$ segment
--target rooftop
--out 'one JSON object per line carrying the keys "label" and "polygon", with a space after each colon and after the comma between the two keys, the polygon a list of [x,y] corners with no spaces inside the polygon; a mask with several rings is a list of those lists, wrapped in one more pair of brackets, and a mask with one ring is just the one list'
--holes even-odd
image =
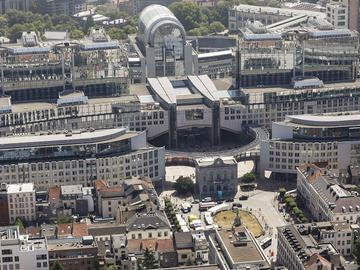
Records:
{"label": "rooftop", "polygon": [[11,184],[7,185],[7,192],[8,194],[17,193],[22,193],[35,192],[34,184],[32,183],[24,183],[20,184]]}
{"label": "rooftop", "polygon": [[225,157],[221,156],[223,157],[209,157],[198,159],[196,161],[197,166],[202,167],[214,166],[229,165],[233,165],[237,164],[236,160],[232,157]]}
{"label": "rooftop", "polygon": [[71,195],[82,194],[82,185],[62,185],[61,188],[61,194],[64,195]]}
{"label": "rooftop", "polygon": [[250,232],[244,227],[242,226],[235,229],[235,232],[225,230],[217,231],[227,251],[235,264],[250,262],[253,263],[267,261],[259,247],[255,243],[253,238],[250,237]]}
{"label": "rooftop", "polygon": [[22,136],[11,136],[2,138],[2,141],[0,145],[0,149],[15,148],[40,147],[44,146],[59,145],[71,145],[92,143],[105,142],[109,140],[115,139],[120,140],[126,139],[134,137],[139,133],[135,132],[128,132],[126,128],[116,128],[112,129],[106,129],[91,131],[78,132],[78,133],[72,132],[56,134],[43,134]]}

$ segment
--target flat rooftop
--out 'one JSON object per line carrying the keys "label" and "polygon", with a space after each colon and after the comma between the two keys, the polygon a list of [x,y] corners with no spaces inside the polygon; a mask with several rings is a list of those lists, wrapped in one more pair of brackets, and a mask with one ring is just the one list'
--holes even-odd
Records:
{"label": "flat rooftop", "polygon": [[338,113],[316,114],[311,114],[297,115],[287,116],[285,123],[292,126],[311,127],[319,128],[326,127],[345,127],[360,126],[360,111],[353,111],[355,112],[342,113]]}
{"label": "flat rooftop", "polygon": [[252,263],[260,261],[265,261],[265,259],[262,255],[260,251],[250,237],[247,231],[244,227],[239,227],[236,231],[237,233],[241,233],[246,235],[246,239],[240,240],[242,245],[235,245],[236,239],[234,239],[234,235],[231,231],[229,232],[224,230],[218,231],[219,234],[228,252],[235,264],[241,263],[252,262]]}
{"label": "flat rooftop", "polygon": [[137,132],[127,131],[127,128],[115,128],[113,129],[105,129],[92,131],[87,131],[80,133],[74,133],[78,131],[73,131],[72,135],[70,136],[64,133],[58,134],[54,134],[22,136],[13,136],[5,137],[1,139],[0,149],[19,148],[37,147],[57,145],[66,145],[87,144],[91,144],[101,142],[106,142],[113,139],[122,140],[134,137],[139,133]]}
{"label": "flat rooftop", "polygon": [[11,184],[7,185],[7,193],[11,194],[14,193],[22,193],[35,192],[34,185],[33,183],[24,183],[20,184]]}
{"label": "flat rooftop", "polygon": [[360,88],[360,80],[356,80],[358,81],[352,82],[334,83],[328,84],[324,84],[324,86],[319,88],[311,88],[299,89],[295,89],[291,87],[267,87],[263,88],[261,87],[257,87],[241,88],[241,91],[245,94],[253,94],[274,93],[272,92],[279,93],[285,92],[287,93],[292,92],[293,94],[297,93],[306,92],[310,90],[318,91],[335,90],[341,90],[351,88]]}

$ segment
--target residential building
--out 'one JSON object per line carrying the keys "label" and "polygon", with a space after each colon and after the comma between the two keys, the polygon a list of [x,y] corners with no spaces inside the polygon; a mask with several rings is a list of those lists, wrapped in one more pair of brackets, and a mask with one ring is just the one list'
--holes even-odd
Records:
{"label": "residential building", "polygon": [[127,244],[127,249],[129,253],[129,259],[139,261],[143,260],[144,256],[144,252],[147,250],[153,252],[156,261],[158,266],[162,268],[174,267],[177,266],[177,256],[172,239],[128,239]]}
{"label": "residential building", "polygon": [[82,237],[77,237],[58,239],[52,239],[48,240],[49,264],[51,268],[57,260],[61,264],[64,270],[92,270],[96,269],[96,261],[98,249],[97,245],[92,236],[84,236]]}
{"label": "residential building", "polygon": [[236,160],[232,157],[217,157],[213,158],[207,158],[197,159],[195,165],[196,184],[201,198],[210,197],[217,198],[221,199],[233,196],[237,191],[237,186],[238,180],[237,175],[237,169],[238,169]]}
{"label": "residential building", "polygon": [[149,179],[138,179],[134,178],[122,181],[119,185],[111,186],[104,180],[99,180],[95,183],[97,198],[97,206],[98,214],[104,218],[116,218],[121,223],[122,223],[133,215],[140,212],[156,209],[159,204],[157,195],[151,182]]}
{"label": "residential building", "polygon": [[320,269],[347,269],[344,258],[340,255],[336,249],[332,244],[328,243],[319,244],[312,236],[307,228],[302,225],[288,225],[283,227],[278,227],[278,241],[277,264],[285,267],[290,270]]}
{"label": "residential building", "polygon": [[19,269],[21,270],[32,269],[49,270],[49,263],[47,245],[46,239],[41,237],[30,239],[28,235],[21,235],[17,226],[10,226],[8,227],[0,227],[0,236],[1,234],[0,242],[1,258],[0,265],[1,269]]}
{"label": "residential building", "polygon": [[37,188],[64,184],[73,185],[80,184],[86,186],[91,186],[96,179],[107,179],[115,186],[120,180],[134,176],[147,176],[155,180],[164,179],[164,148],[148,147],[146,143],[146,137],[144,132],[131,132],[124,128],[116,128],[91,131],[72,131],[65,133],[25,136],[15,136],[3,138],[0,151],[2,155],[2,164],[0,168],[1,175],[0,180],[6,183],[22,183],[33,182]]}
{"label": "residential building", "polygon": [[349,166],[358,164],[358,149],[360,144],[358,135],[356,131],[360,122],[358,122],[359,111],[348,111],[350,112],[338,113],[309,114],[286,116],[285,121],[272,124],[272,138],[261,142],[261,151],[260,164],[261,170],[267,170],[271,171],[275,174],[296,174],[296,168],[305,163],[326,162],[333,172],[338,175],[347,173]]}
{"label": "residential building", "polygon": [[9,213],[8,197],[7,190],[7,185],[4,183],[3,182],[0,186],[1,190],[0,191],[0,225],[2,226],[6,226],[10,224]]}
{"label": "residential building", "polygon": [[82,189],[82,185],[63,185],[65,186],[61,186],[61,198],[64,208],[64,209],[68,209],[73,210],[74,213],[76,213],[76,204],[78,200],[82,200],[82,194],[83,196]]}
{"label": "residential building", "polygon": [[7,189],[6,190],[8,199],[9,215],[9,220],[12,225],[16,220],[18,218],[26,222],[36,221],[35,200],[35,188],[33,183],[20,183],[18,184],[11,184],[7,185]]}
{"label": "residential building", "polygon": [[166,216],[163,212],[157,211],[152,212],[135,214],[126,221],[127,231],[126,235],[128,240],[141,239],[172,239],[172,233],[170,224]]}
{"label": "residential building", "polygon": [[200,265],[204,263],[208,263],[209,259],[209,250],[207,238],[203,232],[174,232],[174,242],[177,254],[177,261],[179,265],[188,265],[190,261],[193,264]]}
{"label": "residential building", "polygon": [[346,190],[340,185],[337,177],[332,174],[330,170],[326,169],[322,169],[313,164],[305,164],[297,167],[297,190],[299,198],[304,201],[307,208],[312,215],[313,218],[318,221],[333,221],[337,222],[339,221],[351,223],[356,223],[360,215],[360,197],[358,197]]}

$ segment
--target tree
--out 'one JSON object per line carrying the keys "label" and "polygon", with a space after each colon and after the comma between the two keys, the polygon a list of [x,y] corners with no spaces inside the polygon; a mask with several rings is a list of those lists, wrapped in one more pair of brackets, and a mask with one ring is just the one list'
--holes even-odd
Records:
{"label": "tree", "polygon": [[51,270],[64,270],[63,266],[58,262],[60,261],[55,261],[52,267],[51,266]]}
{"label": "tree", "polygon": [[70,33],[70,38],[73,39],[82,39],[84,37],[84,33],[81,31],[77,29],[73,30]]}
{"label": "tree", "polygon": [[286,189],[284,188],[279,188],[278,193],[279,193],[279,197],[282,198],[284,198],[286,191]]}
{"label": "tree", "polygon": [[246,183],[250,183],[256,180],[256,178],[254,174],[252,173],[246,173],[241,179],[242,182]]}
{"label": "tree", "polygon": [[57,217],[57,224],[73,223],[71,222],[73,222],[73,218],[71,216],[62,214],[59,214]]}
{"label": "tree", "polygon": [[23,222],[20,218],[16,218],[15,223],[15,225],[19,227],[20,231],[21,230],[25,228],[25,224]]}
{"label": "tree", "polygon": [[107,34],[109,35],[111,39],[122,40],[126,39],[127,37],[126,33],[122,30],[120,29],[115,27],[111,27],[111,28],[107,30]]}
{"label": "tree", "polygon": [[156,263],[157,263],[154,255],[152,251],[151,253],[147,247],[144,253],[144,258],[142,264],[143,267],[147,269],[155,269],[156,267]]}
{"label": "tree", "polygon": [[176,181],[176,182],[174,185],[175,190],[180,194],[183,195],[194,192],[195,187],[194,183],[190,177],[186,177],[180,176]]}
{"label": "tree", "polygon": [[205,15],[201,12],[201,8],[197,4],[189,2],[175,2],[169,6],[170,9],[183,25],[186,31],[199,27],[204,23],[207,24],[207,19]]}
{"label": "tree", "polygon": [[210,31],[216,33],[223,32],[225,30],[225,26],[220,22],[218,21],[214,21],[216,22],[212,22],[209,27]]}

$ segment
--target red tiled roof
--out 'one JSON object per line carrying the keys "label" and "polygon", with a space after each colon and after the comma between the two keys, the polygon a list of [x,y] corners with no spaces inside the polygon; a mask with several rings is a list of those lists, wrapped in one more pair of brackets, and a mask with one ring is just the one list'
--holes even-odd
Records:
{"label": "red tiled roof", "polygon": [[57,234],[58,236],[65,235],[69,235],[69,237],[72,233],[72,224],[70,223],[66,223],[64,224],[58,224],[57,227]]}
{"label": "red tiled roof", "polygon": [[102,179],[99,179],[95,181],[95,189],[98,190],[103,189],[108,187],[108,185],[107,181]]}
{"label": "red tiled roof", "polygon": [[51,186],[53,187],[49,187],[48,192],[48,196],[50,204],[51,203],[55,203],[59,201],[60,200],[61,188],[58,186]]}
{"label": "red tiled roof", "polygon": [[88,232],[88,228],[86,223],[74,223],[72,229],[72,234],[74,237],[77,236],[85,236],[89,235]]}
{"label": "red tiled roof", "polygon": [[128,241],[128,245],[127,245],[129,252],[137,252],[144,251],[148,248],[150,251],[165,252],[169,252],[174,251],[174,247],[172,239],[129,239]]}
{"label": "red tiled roof", "polygon": [[320,255],[316,253],[315,253],[313,254],[312,254],[308,261],[304,264],[305,269],[312,270],[316,270],[318,269],[317,265],[321,265],[323,266],[322,269],[325,270],[330,270],[331,268],[331,263],[323,257]]}

